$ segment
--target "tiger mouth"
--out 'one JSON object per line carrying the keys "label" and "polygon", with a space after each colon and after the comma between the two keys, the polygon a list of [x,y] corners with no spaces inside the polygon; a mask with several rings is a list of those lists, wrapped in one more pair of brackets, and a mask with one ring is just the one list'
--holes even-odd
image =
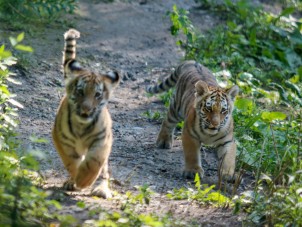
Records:
{"label": "tiger mouth", "polygon": [[81,119],[82,118],[86,118],[85,119],[90,117],[90,115],[85,113],[86,114],[80,114]]}
{"label": "tiger mouth", "polygon": [[80,112],[77,113],[78,117],[79,117],[83,119],[87,119],[92,118],[93,114],[92,112],[91,114],[85,113],[78,113]]}

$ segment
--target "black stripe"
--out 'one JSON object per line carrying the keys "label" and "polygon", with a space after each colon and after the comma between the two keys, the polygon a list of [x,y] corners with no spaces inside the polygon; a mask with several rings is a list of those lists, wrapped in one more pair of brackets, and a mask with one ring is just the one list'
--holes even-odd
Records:
{"label": "black stripe", "polygon": [[68,156],[73,158],[74,159],[79,159],[80,157],[78,153],[76,152],[71,153],[73,154],[68,155]]}
{"label": "black stripe", "polygon": [[175,72],[172,74],[171,74],[170,78],[174,84],[175,83],[177,82],[177,76]]}
{"label": "black stripe", "polygon": [[160,83],[158,87],[161,91],[166,90],[164,88],[164,84],[162,83],[161,84]]}
{"label": "black stripe", "polygon": [[94,157],[92,157],[91,160],[95,162],[100,166],[101,166],[101,162],[99,160]]}
{"label": "black stripe", "polygon": [[97,123],[99,118],[99,114],[97,114],[94,118],[92,122],[85,128],[83,134],[82,133],[81,137],[85,135],[86,133],[86,135],[90,133],[94,128],[96,123]]}
{"label": "black stripe", "polygon": [[227,141],[224,143],[217,146],[215,147],[217,148],[223,146],[224,146],[229,143],[233,142],[233,139],[229,141]]}
{"label": "black stripe", "polygon": [[65,52],[66,55],[70,55],[75,53],[75,51],[73,50],[66,49]]}
{"label": "black stripe", "polygon": [[64,133],[60,131],[62,138],[65,140],[72,141],[70,142],[74,144],[75,142],[75,140],[71,138],[70,138],[64,134]]}
{"label": "black stripe", "polygon": [[101,136],[106,132],[106,128],[102,128],[104,129],[90,136],[89,137],[88,139],[95,137],[97,137]]}
{"label": "black stripe", "polygon": [[74,146],[69,144],[65,142],[60,141],[61,144],[68,147],[73,148],[74,148]]}
{"label": "black stripe", "polygon": [[90,169],[89,164],[90,163],[86,161],[86,166],[89,171]]}
{"label": "black stripe", "polygon": [[73,37],[68,37],[66,38],[65,39],[66,43],[67,42],[75,40],[75,38]]}
{"label": "black stripe", "polygon": [[68,44],[64,47],[67,49],[75,47],[76,46],[72,44]]}
{"label": "black stripe", "polygon": [[190,135],[197,140],[200,141],[200,139],[198,133],[197,134],[196,130],[194,126],[191,131],[190,129]]}
{"label": "black stripe", "polygon": [[215,140],[214,143],[222,139],[228,135],[223,135],[223,136]]}
{"label": "black stripe", "polygon": [[174,84],[171,84],[170,78],[167,78],[166,83],[165,81],[166,84],[169,88],[173,87]]}
{"label": "black stripe", "polygon": [[68,110],[67,108],[68,112],[68,127],[71,134],[75,137],[76,137],[73,131],[72,123],[71,120],[71,116],[70,105],[67,106]]}
{"label": "black stripe", "polygon": [[89,151],[91,148],[96,142],[101,141],[106,137],[106,134],[103,135],[95,138],[94,138],[91,143],[89,147]]}

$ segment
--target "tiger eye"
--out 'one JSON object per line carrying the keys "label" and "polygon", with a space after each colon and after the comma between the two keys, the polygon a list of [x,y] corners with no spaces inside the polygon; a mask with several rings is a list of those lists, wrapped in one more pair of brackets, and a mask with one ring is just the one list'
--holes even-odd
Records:
{"label": "tiger eye", "polygon": [[95,98],[99,99],[100,98],[102,97],[102,93],[98,92],[95,93]]}

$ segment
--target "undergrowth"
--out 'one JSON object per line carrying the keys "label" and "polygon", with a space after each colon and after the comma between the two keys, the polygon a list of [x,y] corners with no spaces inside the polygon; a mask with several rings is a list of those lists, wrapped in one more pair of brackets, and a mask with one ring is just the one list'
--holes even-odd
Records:
{"label": "undergrowth", "polygon": [[47,19],[51,19],[55,18],[59,16],[63,13],[73,13],[77,7],[77,0],[37,0],[33,1],[29,0],[15,0],[12,2],[4,0],[0,0],[0,16],[6,20],[12,19],[17,20],[23,20],[21,19],[30,20],[34,20],[38,18],[41,20]]}

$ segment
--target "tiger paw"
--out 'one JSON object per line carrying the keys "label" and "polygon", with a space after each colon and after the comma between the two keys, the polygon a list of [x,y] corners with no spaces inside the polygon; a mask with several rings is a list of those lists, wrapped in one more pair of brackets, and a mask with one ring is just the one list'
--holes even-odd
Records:
{"label": "tiger paw", "polygon": [[202,167],[198,166],[199,167],[191,168],[186,168],[183,173],[183,177],[187,178],[188,179],[194,179],[197,172],[200,178],[203,178],[204,174],[204,171]]}
{"label": "tiger paw", "polygon": [[226,174],[222,176],[222,181],[225,181],[229,183],[235,183],[236,181],[239,177],[235,172],[234,174],[230,175]]}
{"label": "tiger paw", "polygon": [[68,191],[76,191],[77,189],[75,185],[75,184],[74,180],[70,179],[69,179],[63,183],[63,188]]}
{"label": "tiger paw", "polygon": [[91,195],[94,196],[96,196],[101,197],[105,199],[112,198],[112,194],[110,189],[107,187],[103,187],[105,186],[102,185],[98,186],[91,191]]}
{"label": "tiger paw", "polygon": [[162,138],[163,137],[158,137],[157,141],[156,142],[157,147],[161,149],[170,149],[172,148],[173,140],[171,136],[170,137]]}

